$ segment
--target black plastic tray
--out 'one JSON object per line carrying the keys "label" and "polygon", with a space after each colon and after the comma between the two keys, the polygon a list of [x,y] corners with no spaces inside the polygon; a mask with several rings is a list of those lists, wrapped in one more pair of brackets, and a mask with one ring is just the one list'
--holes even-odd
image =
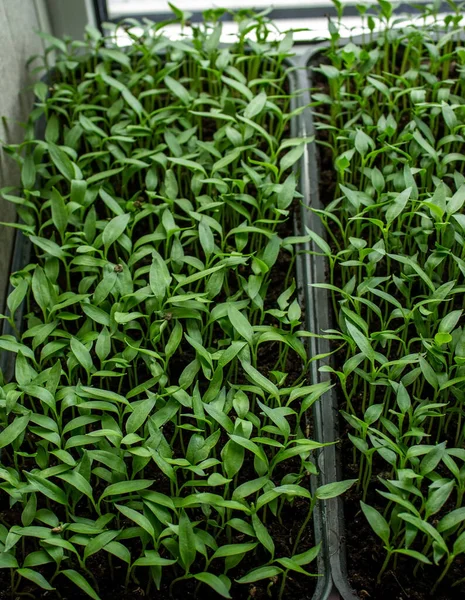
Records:
{"label": "black plastic tray", "polygon": [[[28,264],[31,250],[31,244],[28,238],[20,230],[16,229],[14,237],[13,249],[10,266],[10,273],[14,273],[20,270]],[[0,368],[6,381],[10,381],[14,377],[15,363],[15,353],[4,351],[0,351]],[[24,314],[24,303],[22,303],[15,313],[15,323],[18,330],[21,331]],[[3,320],[2,335],[16,335],[10,324],[7,320]],[[12,292],[14,288],[9,281],[7,288],[7,296]],[[7,310],[6,305],[6,297],[5,300],[5,311]]]}
{"label": "black plastic tray", "polygon": [[[317,559],[317,571],[319,575],[311,600],[339,600],[340,596],[335,591],[331,575],[333,546],[332,539],[328,532],[336,531],[334,517],[337,512],[330,501],[324,502],[318,501],[313,513],[314,545],[321,542],[322,548]],[[304,253],[297,257],[296,266],[299,300],[305,308],[306,326],[310,332],[327,326],[321,318],[329,318],[325,303],[321,298],[316,298],[310,283],[320,280],[318,261]],[[296,235],[305,235],[305,226],[314,227],[308,205],[316,206],[318,201],[318,177],[315,144],[308,144],[301,159],[294,167],[299,176],[299,190],[303,197],[300,213],[294,220],[294,230]],[[289,75],[290,93],[300,91],[299,95],[293,97],[291,101],[291,111],[302,106],[308,107],[291,121],[291,137],[310,137],[314,132],[312,114],[308,106],[310,101],[307,76],[302,66],[302,57],[298,56],[293,59],[286,59],[286,66],[297,68]],[[323,397],[313,404],[313,438],[319,441],[331,441],[335,438],[326,434],[328,423],[335,422],[334,414],[338,408],[329,406],[327,399]],[[318,486],[338,480],[334,472],[336,461],[333,446],[319,450],[316,454],[316,460],[320,473],[318,477],[312,477],[312,494]],[[28,264],[31,253],[31,243],[21,230],[15,230],[14,245],[10,273],[15,273]],[[0,367],[7,382],[14,378],[15,362],[15,353],[0,351]],[[36,139],[43,139],[45,130],[45,118],[41,117],[36,123],[35,132]],[[24,302],[15,313],[15,322],[17,327],[21,332],[24,316]],[[312,382],[325,380],[318,371],[317,365],[312,362],[311,377]],[[310,338],[310,356],[321,351],[316,341]],[[8,322],[4,320],[1,334],[15,335]],[[301,244],[299,250],[309,251],[313,249],[311,244]],[[42,79],[47,83],[52,75],[50,74]],[[14,289],[10,284],[8,288],[8,294]]]}
{"label": "black plastic tray", "polygon": [[[348,581],[345,539],[344,507],[342,497],[326,500],[322,507],[323,537],[325,544],[332,588],[328,599],[359,600]],[[322,483],[327,484],[342,480],[342,470],[339,444],[339,430],[338,401],[336,388],[331,388],[321,398],[315,408],[314,420],[315,428],[315,438],[319,441],[333,444],[322,449],[319,461]],[[327,281],[328,265],[326,257],[313,255],[311,260],[307,261],[306,279],[309,284],[309,302],[312,321],[308,324],[310,331],[317,333],[332,327],[332,306],[328,290],[312,287],[311,283],[322,283]],[[324,208],[320,195],[319,164],[319,153],[317,144],[310,144],[305,167],[307,172],[305,196],[309,198],[310,206],[317,209]],[[300,64],[306,87],[304,101],[308,106],[311,102],[312,76],[311,68],[323,51],[329,47],[329,41],[317,44],[300,58]],[[326,232],[320,219],[312,211],[307,211],[307,226],[325,240]],[[320,338],[311,338],[311,355],[326,354],[331,351],[330,341]],[[330,374],[318,371],[321,365],[330,363],[331,357],[313,363],[312,381],[316,383],[330,380]],[[308,136],[316,133],[312,110],[309,106],[304,113]],[[355,43],[363,41],[361,36],[356,36],[351,40]],[[321,254],[321,250],[312,243],[312,250]],[[342,46],[350,40],[339,40]]]}
{"label": "black plastic tray", "polygon": [[[339,596],[334,594],[331,575],[329,538],[326,531],[328,526],[326,503],[318,501],[313,516],[315,544],[322,543],[322,549],[318,557],[318,571],[320,575],[312,600],[338,600]],[[295,235],[306,235],[305,226],[311,227],[311,212],[307,207],[313,205],[313,190],[317,181],[317,167],[314,143],[306,144],[304,153],[297,167],[299,174],[299,190],[303,197],[298,217],[294,220]],[[296,263],[296,276],[298,284],[300,304],[305,307],[306,329],[313,332],[318,321],[316,304],[313,289],[310,284],[316,280],[312,272],[315,261],[307,252],[313,250],[311,243],[300,244],[300,254]],[[314,128],[312,114],[308,106],[310,101],[306,71],[301,68],[301,58],[297,58],[295,64],[299,67],[293,74],[291,81],[291,92],[300,90],[299,98],[294,98],[295,108],[302,106],[307,107],[291,122],[291,137],[308,138],[314,134]],[[323,396],[313,404],[312,437],[317,441],[324,442],[323,424],[326,420],[326,400]],[[327,453],[328,448],[323,448],[316,452],[316,460],[320,476],[312,478],[312,494],[318,486],[331,483],[326,474],[327,469],[326,462],[333,459]],[[315,383],[320,379],[317,366],[313,361],[310,372],[311,383]],[[310,338],[309,355],[313,357],[316,353],[314,338]]]}

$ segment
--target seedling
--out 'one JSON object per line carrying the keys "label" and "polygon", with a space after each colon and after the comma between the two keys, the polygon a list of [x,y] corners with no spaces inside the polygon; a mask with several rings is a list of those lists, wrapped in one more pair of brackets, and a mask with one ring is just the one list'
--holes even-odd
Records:
{"label": "seedling", "polygon": [[[43,66],[53,51],[56,65],[47,82],[34,85],[37,101],[23,143],[5,148],[21,167],[21,189],[3,189],[3,197],[17,204],[21,229],[34,246],[31,263],[13,276],[6,317],[14,327],[16,313],[25,305],[22,331],[0,337],[0,349],[16,354],[15,377],[0,387],[1,486],[21,520],[6,521],[0,528],[0,567],[11,570],[11,596],[24,592],[25,579],[45,590],[60,589],[65,577],[91,598],[98,598],[99,588],[90,559],[97,554],[113,580],[123,568],[125,587],[144,586],[147,596],[166,589],[175,597],[182,585],[194,590],[206,584],[225,599],[247,593],[245,585],[265,580],[283,598],[291,570],[294,577],[316,575],[307,569],[320,550],[305,537],[317,502],[344,492],[353,481],[310,487],[310,480],[318,475],[313,456],[324,444],[308,439],[304,433],[310,409],[329,386],[307,382],[308,355],[295,276],[295,259],[300,241],[291,237],[293,209],[300,200],[295,169],[310,139],[289,138],[290,122],[298,114],[297,93],[290,88],[292,34],[269,42],[272,25],[264,16],[238,12],[239,32],[232,46],[220,46],[221,24],[216,11],[207,12],[203,24],[190,26],[186,13],[173,9],[187,36],[179,41],[168,38],[164,24],[142,23],[136,36],[132,21],[126,23],[133,44],[123,49],[111,45],[114,29],[106,37],[89,27],[84,43],[50,38]],[[290,552],[273,539],[273,524],[291,526]],[[45,118],[45,139],[34,137],[34,125]],[[301,521],[287,524],[290,506]]]}

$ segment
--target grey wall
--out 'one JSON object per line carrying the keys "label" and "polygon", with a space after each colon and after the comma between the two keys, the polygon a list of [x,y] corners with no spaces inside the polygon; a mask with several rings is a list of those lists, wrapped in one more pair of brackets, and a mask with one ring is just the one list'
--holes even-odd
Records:
{"label": "grey wall", "polygon": [[92,0],[46,0],[49,14],[51,30],[55,36],[60,37],[67,35],[74,39],[82,39],[85,27],[89,23],[94,26],[96,25],[93,9]]}
{"label": "grey wall", "polygon": [[[33,80],[26,67],[26,62],[30,56],[43,52],[42,40],[33,32],[38,30],[49,31],[50,26],[44,0],[0,0],[0,143],[16,143],[22,140],[22,129],[18,122],[25,120],[33,102],[30,86]],[[13,235],[13,229],[0,226],[0,311],[2,311],[8,279]],[[0,150],[0,187],[17,185],[19,175],[16,164]],[[15,221],[14,206],[0,198],[0,221]]]}

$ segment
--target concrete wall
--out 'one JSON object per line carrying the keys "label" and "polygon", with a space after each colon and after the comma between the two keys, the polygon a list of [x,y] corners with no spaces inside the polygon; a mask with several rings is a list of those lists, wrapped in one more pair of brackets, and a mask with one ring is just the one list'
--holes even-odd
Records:
{"label": "concrete wall", "polygon": [[[0,0],[0,142],[15,143],[22,140],[22,129],[18,122],[25,120],[33,102],[30,86],[33,80],[26,67],[29,56],[43,52],[43,42],[34,32],[38,30],[49,31],[50,25],[44,0]],[[0,226],[0,311],[3,311],[4,302],[9,273],[12,243],[14,233],[13,229]],[[0,151],[0,187],[17,185],[19,177],[18,168],[10,158]],[[13,205],[0,198],[0,221],[15,221],[15,211]]]}

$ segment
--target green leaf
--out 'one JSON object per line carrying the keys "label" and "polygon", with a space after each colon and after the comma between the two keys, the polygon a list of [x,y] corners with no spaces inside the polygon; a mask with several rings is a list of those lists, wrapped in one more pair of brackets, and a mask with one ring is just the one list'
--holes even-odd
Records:
{"label": "green leaf", "polygon": [[72,202],[76,202],[78,204],[82,205],[84,204],[86,189],[87,191],[87,182],[84,180],[78,180],[74,179],[71,183],[71,194],[70,198]]}
{"label": "green leaf", "polygon": [[295,164],[302,156],[305,150],[305,144],[301,144],[293,148],[282,157],[280,161],[280,168],[281,172],[284,172]]}
{"label": "green leaf", "polygon": [[107,73],[100,72],[99,75],[106,84],[120,91],[124,99],[131,108],[140,116],[144,113],[143,108],[139,101],[122,82],[106,74]]}
{"label": "green leaf", "polygon": [[164,80],[165,83],[175,97],[180,99],[185,105],[189,105],[192,101],[192,97],[186,88],[179,82],[171,77],[172,76],[167,75]]}
{"label": "green leaf", "polygon": [[368,339],[358,328],[353,325],[350,321],[346,320],[346,325],[349,333],[351,337],[354,341],[364,356],[368,359],[373,363],[376,359],[376,355]]}
{"label": "green leaf", "polygon": [[15,569],[19,567],[18,563],[14,555],[11,554],[7,552],[0,552],[0,569],[5,568],[11,568]]}
{"label": "green leaf", "polygon": [[56,475],[61,479],[66,482],[73,487],[86,496],[91,499],[93,498],[93,492],[91,484],[87,480],[83,475],[76,471],[70,471]]}
{"label": "green leaf", "polygon": [[130,218],[130,214],[123,214],[115,217],[110,220],[105,227],[102,235],[102,239],[106,250],[118,239],[125,230],[129,222]]}
{"label": "green leaf", "polygon": [[377,536],[381,538],[381,539],[387,547],[389,547],[390,535],[390,529],[389,525],[384,517],[374,508],[368,505],[363,502],[360,502],[362,510],[370,525],[373,530]]}
{"label": "green leaf", "polygon": [[311,574],[306,571],[291,558],[284,557],[284,558],[277,559],[276,563],[277,562],[287,570],[291,570],[304,575],[309,576],[313,576],[317,577],[319,574]]}
{"label": "green leaf", "polygon": [[24,159],[21,171],[21,181],[24,188],[28,190],[32,190],[34,186],[36,177],[36,170],[35,165],[34,158],[33,154],[28,154]]}
{"label": "green leaf", "polygon": [[457,124],[457,118],[454,111],[449,104],[443,101],[441,105],[442,114],[445,122],[449,129],[454,129]]}
{"label": "green leaf", "polygon": [[54,590],[55,588],[51,586],[49,582],[39,573],[29,568],[21,568],[16,571],[20,576],[25,578],[31,581],[40,588],[50,591]]}
{"label": "green leaf", "polygon": [[206,257],[208,259],[214,251],[214,238],[213,233],[204,216],[200,219],[199,228],[199,240]]}
{"label": "green leaf", "polygon": [[437,333],[434,337],[434,339],[437,345],[447,344],[451,342],[453,338],[452,337],[449,333]]}
{"label": "green leaf", "polygon": [[60,573],[65,576],[73,583],[77,586],[86,594],[95,600],[101,600],[97,593],[93,589],[87,581],[81,574],[74,570],[71,569],[67,570],[61,570]]}
{"label": "green leaf", "polygon": [[465,553],[465,532],[462,532],[459,537],[455,540],[453,547],[452,554],[455,556]]}
{"label": "green leaf", "polygon": [[53,187],[51,195],[51,200],[52,218],[54,225],[60,234],[60,235],[63,240],[66,231],[68,220],[68,215],[65,203],[63,198],[59,192]]}
{"label": "green leaf", "polygon": [[261,93],[253,97],[247,106],[244,111],[244,116],[249,119],[253,119],[256,116],[260,114],[265,106],[267,99],[266,93],[262,91]]}
{"label": "green leaf", "polygon": [[115,539],[119,534],[119,532],[115,530],[111,530],[107,531],[104,531],[89,540],[86,545],[84,551],[84,561],[86,561],[89,557],[103,549],[106,545]]}
{"label": "green leaf", "polygon": [[398,387],[396,400],[401,411],[404,415],[411,407],[411,402],[409,394],[405,387],[403,383],[401,382]]}
{"label": "green leaf", "polygon": [[124,404],[128,404],[126,398],[115,392],[108,390],[93,387],[83,386],[80,389],[82,394],[86,397],[93,398],[101,398],[101,399]]}
{"label": "green leaf", "polygon": [[434,540],[442,550],[446,553],[448,553],[448,549],[446,544],[444,540],[435,528],[430,524],[415,516],[408,513],[400,513],[398,516],[402,519],[408,522]]}
{"label": "green leaf", "polygon": [[34,270],[34,273],[32,279],[32,289],[35,300],[42,310],[43,312],[50,306],[51,302],[51,298],[50,294],[48,281],[44,271],[40,265],[37,265]]}
{"label": "green leaf", "polygon": [[123,481],[107,486],[101,495],[100,500],[106,497],[115,495],[120,496],[131,493],[146,489],[152,486],[154,482],[151,480],[142,480],[127,481]]}
{"label": "green leaf", "polygon": [[198,171],[206,175],[206,172],[203,166],[199,162],[195,162],[184,158],[170,157],[169,156],[168,160],[173,163],[178,165],[183,166],[192,171]]}
{"label": "green leaf", "polygon": [[351,488],[358,480],[354,479],[352,480],[348,480],[337,482],[330,483],[319,487],[316,491],[316,497],[321,500],[325,500],[339,496],[343,494]]}
{"label": "green leaf", "polygon": [[87,179],[87,184],[90,185],[98,182],[103,180],[107,180],[124,170],[124,167],[116,168],[104,171],[101,171],[93,175]]}
{"label": "green leaf", "polygon": [[126,430],[127,434],[135,433],[139,428],[143,426],[154,407],[155,406],[156,398],[152,397],[141,401],[135,406],[133,411],[129,417],[126,423]]}
{"label": "green leaf", "polygon": [[188,572],[195,559],[196,553],[195,536],[192,524],[189,519],[185,511],[181,510],[179,521],[179,551],[185,570]]}
{"label": "green leaf", "polygon": [[208,572],[204,572],[193,575],[195,579],[210,586],[217,594],[224,598],[232,598],[227,587],[222,579],[215,575]]}
{"label": "green leaf", "polygon": [[255,549],[258,544],[254,542],[252,543],[244,543],[230,544],[222,546],[215,551],[212,557],[212,559],[220,558],[242,554],[244,554]]}
{"label": "green leaf", "polygon": [[165,355],[167,360],[172,356],[173,356],[180,344],[182,339],[183,333],[183,329],[181,324],[179,320],[177,320],[174,327],[171,332],[170,336],[165,347]]}
{"label": "green leaf", "polygon": [[409,187],[397,195],[397,196],[394,200],[389,206],[386,212],[386,221],[389,226],[403,211],[410,197],[412,191],[412,187]]}
{"label": "green leaf", "polygon": [[313,547],[302,553],[293,556],[292,559],[295,563],[301,566],[306,565],[313,561],[318,555],[320,551],[321,547],[321,541],[317,546]]}
{"label": "green leaf", "polygon": [[70,346],[73,354],[79,363],[85,370],[88,373],[90,373],[93,367],[93,363],[92,358],[90,353],[87,349],[78,339],[73,337],[70,341]]}
{"label": "green leaf", "polygon": [[455,328],[462,314],[463,310],[454,310],[448,314],[440,321],[439,326],[439,330],[438,328],[439,333],[451,333]]}
{"label": "green leaf", "polygon": [[461,210],[465,201],[465,184],[462,184],[453,196],[448,200],[446,210],[447,214],[450,215],[454,214]]}
{"label": "green leaf", "polygon": [[267,465],[267,458],[263,448],[251,440],[248,439],[241,436],[233,435],[235,434],[230,434],[231,441],[232,441],[253,453],[259,459]]}
{"label": "green leaf", "polygon": [[137,511],[126,506],[115,504],[115,507],[123,514],[128,518],[134,522],[147,532],[152,538],[155,536],[155,531],[149,519],[142,514]]}
{"label": "green leaf", "polygon": [[216,172],[223,169],[239,158],[243,150],[242,146],[237,148],[235,148],[216,162],[213,165],[211,173],[212,175]]}
{"label": "green leaf", "polygon": [[245,361],[241,361],[242,367],[249,377],[251,382],[264,390],[274,397],[279,397],[279,392],[276,386],[249,363]]}
{"label": "green leaf", "polygon": [[26,295],[29,288],[28,283],[26,279],[21,279],[14,289],[8,296],[7,301],[7,305],[10,311],[11,316],[13,317],[16,311],[21,305]]}
{"label": "green leaf", "polygon": [[450,529],[465,521],[465,506],[457,509],[453,510],[444,516],[439,522],[437,526],[437,530],[441,533]]}
{"label": "green leaf", "polygon": [[409,557],[421,562],[425,564],[431,565],[432,563],[425,555],[417,551],[409,549],[396,549],[393,553],[401,554]]}
{"label": "green leaf", "polygon": [[277,205],[279,209],[287,209],[291,205],[294,198],[296,187],[297,186],[295,173],[292,172],[285,180],[281,185],[281,190],[279,194],[278,193]]}
{"label": "green leaf", "polygon": [[95,347],[95,351],[100,361],[104,361],[110,353],[111,349],[111,338],[107,327],[103,327],[97,339]]}
{"label": "green leaf", "polygon": [[103,310],[97,307],[92,304],[81,303],[82,310],[91,320],[104,326],[109,327],[111,322],[110,315]]}
{"label": "green leaf", "polygon": [[362,129],[358,129],[356,133],[355,138],[355,147],[357,151],[361,156],[365,156],[369,149],[374,147],[374,143],[370,136],[368,136]]}
{"label": "green leaf", "polygon": [[54,144],[49,142],[48,144],[48,148],[51,160],[60,173],[69,181],[75,180],[75,173],[73,165],[67,154],[58,146]]}
{"label": "green leaf", "polygon": [[26,428],[28,424],[30,419],[30,415],[20,417],[16,417],[13,422],[0,432],[0,448],[3,448],[9,445],[21,435]]}
{"label": "green leaf", "polygon": [[175,564],[176,560],[167,559],[159,556],[158,552],[150,550],[146,551],[146,556],[140,558],[136,560],[133,564],[134,567],[141,566],[169,566]]}
{"label": "green leaf", "polygon": [[387,254],[390,258],[408,266],[413,269],[426,284],[433,294],[435,290],[435,286],[431,280],[424,271],[415,261],[408,257],[394,254]]}
{"label": "green leaf", "polygon": [[422,374],[428,383],[437,391],[439,384],[437,376],[435,372],[429,363],[422,357],[420,357],[419,362]]}
{"label": "green leaf", "polygon": [[224,477],[219,473],[213,473],[208,477],[207,484],[212,487],[217,486],[221,486],[226,484],[232,481],[233,480]]}
{"label": "green leaf", "polygon": [[105,58],[108,58],[110,63],[112,62],[116,62],[130,69],[131,65],[131,60],[129,56],[122,51],[110,48],[99,48],[99,54]]}
{"label": "green leaf", "polygon": [[242,83],[232,78],[226,76],[222,76],[222,81],[227,85],[237,91],[240,95],[245,97],[249,102],[253,100],[254,95],[248,87]]}
{"label": "green leaf", "polygon": [[[39,566],[53,562],[53,560],[49,554],[44,550],[32,552],[27,555],[23,563],[23,567],[32,567]],[[1,558],[0,561],[1,564]]]}
{"label": "green leaf", "polygon": [[322,251],[328,257],[332,255],[331,247],[330,246],[323,238],[316,233],[311,230],[307,227],[306,230],[307,233],[311,239]]}
{"label": "green leaf", "polygon": [[252,346],[253,341],[253,337],[254,333],[253,328],[247,319],[232,303],[228,303],[228,317],[235,330]]}
{"label": "green leaf", "polygon": [[437,153],[433,147],[425,139],[421,134],[419,130],[416,130],[413,135],[413,138],[421,147],[434,161],[438,162],[438,157]]}
{"label": "green leaf", "polygon": [[63,505],[68,505],[67,497],[64,491],[58,486],[47,479],[36,474],[32,473],[25,473],[26,477],[33,488],[40,492],[48,498],[49,498],[53,501]]}
{"label": "green leaf", "polygon": [[433,447],[426,453],[421,461],[420,466],[420,474],[424,476],[434,471],[441,461],[444,455],[446,450],[446,446],[445,442],[444,442]]}
{"label": "green leaf", "polygon": [[157,299],[163,300],[171,283],[172,278],[165,262],[158,252],[154,251],[153,254],[153,258],[149,276],[150,288]]}
{"label": "green leaf", "polygon": [[425,519],[429,519],[429,517],[439,512],[445,503],[447,501],[455,486],[456,485],[454,481],[450,481],[442,485],[437,489],[431,491],[425,504]]}
{"label": "green leaf", "polygon": [[273,540],[264,524],[261,521],[255,512],[252,516],[252,525],[259,541],[270,553],[272,557],[274,556],[275,546]]}
{"label": "green leaf", "polygon": [[66,256],[63,250],[58,244],[51,240],[37,236],[31,235],[29,238],[33,244],[37,246],[47,254],[54,257],[62,259]]}
{"label": "green leaf", "polygon": [[144,111],[142,105],[138,99],[129,91],[130,90],[126,88],[122,90],[122,95],[127,104],[140,116],[143,115]]}
{"label": "green leaf", "polygon": [[254,582],[275,577],[281,574],[284,571],[280,568],[275,566],[264,566],[251,571],[246,575],[237,580],[236,579],[237,583],[244,584],[254,583]]}

